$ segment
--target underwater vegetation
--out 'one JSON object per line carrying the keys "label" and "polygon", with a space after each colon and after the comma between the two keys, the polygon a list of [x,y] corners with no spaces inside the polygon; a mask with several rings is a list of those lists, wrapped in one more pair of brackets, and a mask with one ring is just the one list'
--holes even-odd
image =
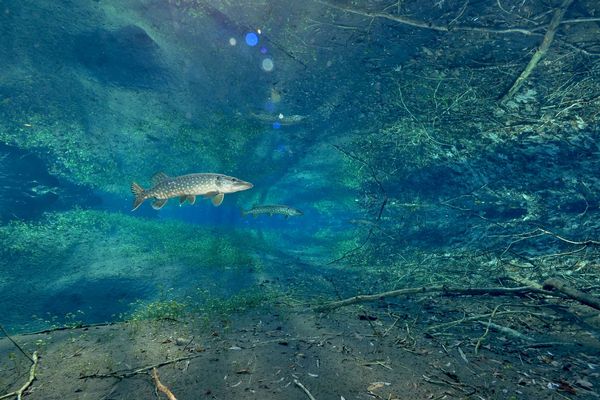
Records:
{"label": "underwater vegetation", "polygon": [[[37,222],[12,221],[0,228],[1,301],[14,304],[7,313],[24,322],[34,314],[42,315],[46,312],[61,317],[71,311],[83,309],[88,320],[98,322],[110,319],[112,315],[128,312],[131,303],[143,296],[150,299],[159,297],[159,287],[177,286],[178,282],[210,280],[212,285],[205,285],[206,289],[218,284],[216,274],[226,278],[227,272],[216,273],[227,269],[233,272],[237,270],[257,270],[259,266],[249,245],[252,239],[246,236],[243,241],[228,233],[217,233],[214,229],[191,226],[177,221],[150,221],[108,212],[87,210],[77,210],[60,213],[49,213]],[[45,290],[36,295],[17,282],[26,279],[32,287],[43,285]],[[183,298],[187,295],[179,290],[176,297]],[[228,289],[222,289],[215,294],[225,295]],[[103,290],[111,293],[110,299],[103,295]],[[33,326],[42,321],[32,321]],[[105,288],[99,291],[94,288]]]}
{"label": "underwater vegetation", "polygon": [[379,399],[464,399],[597,398],[600,361],[600,173],[600,10],[596,0],[437,0],[433,1],[271,0],[102,0],[98,1],[4,0],[0,8],[0,399],[141,398]]}

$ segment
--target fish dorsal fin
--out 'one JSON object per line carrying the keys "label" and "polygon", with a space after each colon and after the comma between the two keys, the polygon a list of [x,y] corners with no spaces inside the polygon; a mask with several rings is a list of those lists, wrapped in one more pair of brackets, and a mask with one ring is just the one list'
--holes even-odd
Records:
{"label": "fish dorsal fin", "polygon": [[222,203],[224,198],[224,194],[223,193],[219,193],[212,198],[212,203],[214,206],[218,206]]}
{"label": "fish dorsal fin", "polygon": [[165,180],[170,179],[170,176],[169,176],[163,172],[158,172],[152,176],[152,181],[155,186]]}

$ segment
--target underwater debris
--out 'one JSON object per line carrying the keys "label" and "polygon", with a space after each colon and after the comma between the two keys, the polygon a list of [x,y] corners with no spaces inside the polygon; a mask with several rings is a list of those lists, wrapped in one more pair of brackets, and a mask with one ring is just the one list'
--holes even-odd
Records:
{"label": "underwater debris", "polygon": [[285,205],[254,205],[253,207],[247,210],[242,210],[242,216],[252,215],[254,218],[255,216],[268,214],[270,217],[276,214],[283,215],[286,219],[291,216],[299,216],[303,215],[303,212],[293,207]]}
{"label": "underwater debris", "polygon": [[152,206],[155,210],[159,210],[165,205],[169,198],[179,197],[181,206],[186,200],[191,204],[195,203],[196,196],[200,195],[206,198],[211,198],[214,206],[218,206],[222,203],[225,193],[232,193],[249,189],[253,187],[252,184],[233,177],[214,173],[197,173],[173,177],[168,176],[164,173],[160,172],[153,176],[152,180],[154,186],[146,191],[134,181],[131,186],[132,193],[136,196],[133,205],[132,211],[136,210],[147,198],[154,198]]}

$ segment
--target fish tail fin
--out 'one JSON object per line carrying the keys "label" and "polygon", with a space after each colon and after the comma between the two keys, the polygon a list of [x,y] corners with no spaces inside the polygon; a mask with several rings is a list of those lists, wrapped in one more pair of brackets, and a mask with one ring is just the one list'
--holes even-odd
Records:
{"label": "fish tail fin", "polygon": [[146,194],[144,189],[139,185],[137,183],[133,182],[131,186],[131,190],[135,197],[133,204],[133,207],[132,211],[135,211],[143,202],[146,198]]}

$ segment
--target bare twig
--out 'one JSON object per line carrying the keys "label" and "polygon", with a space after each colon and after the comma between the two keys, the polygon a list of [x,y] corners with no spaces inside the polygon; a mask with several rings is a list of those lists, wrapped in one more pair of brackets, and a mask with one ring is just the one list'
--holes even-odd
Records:
{"label": "bare twig", "polygon": [[38,360],[39,360],[37,351],[33,353],[31,358],[32,364],[30,368],[29,378],[27,382],[19,389],[10,393],[0,396],[0,400],[7,399],[11,397],[16,396],[16,400],[22,400],[23,393],[27,390],[36,378],[36,371],[38,364]]}
{"label": "bare twig", "polygon": [[[383,212],[388,201],[388,197],[384,187],[378,176],[377,172],[374,167],[364,160],[336,145],[331,146],[349,158],[362,164],[369,169],[371,175],[378,187],[383,197],[383,200],[379,208],[378,214],[375,219],[375,222],[380,222]],[[333,260],[328,262],[328,265],[338,262],[348,257],[363,248],[370,240],[373,234],[376,224],[373,224],[370,228],[365,239],[361,244],[346,252],[341,256]]]}
{"label": "bare twig", "polygon": [[442,295],[449,296],[472,295],[510,295],[521,296],[534,293],[552,296],[557,296],[557,293],[529,286],[509,288],[501,287],[479,288],[451,288],[444,285],[428,286],[396,290],[370,295],[360,295],[338,301],[328,303],[315,307],[315,311],[321,312],[328,311],[349,305],[380,300],[387,297],[398,297],[407,295],[431,293],[439,292]]}
{"label": "bare twig", "polygon": [[511,328],[506,327],[493,323],[489,321],[488,322],[482,321],[476,321],[482,324],[487,326],[486,333],[489,328],[491,328],[497,331],[514,337],[525,341],[533,341],[533,339]]}
{"label": "bare twig", "polygon": [[[464,317],[458,320],[453,321],[432,326],[427,328],[425,332],[436,330],[445,329],[453,327],[465,322],[480,320],[491,316],[491,312],[487,314],[477,315],[470,317]],[[542,313],[533,313],[526,311],[519,311],[510,310],[504,311],[496,312],[495,316],[498,317],[498,316],[514,314],[525,314],[532,315],[537,317],[550,318],[557,318],[550,315]]]}
{"label": "bare twig", "polygon": [[497,305],[489,317],[488,323],[486,327],[486,329],[484,333],[478,340],[475,347],[474,352],[476,356],[478,353],[479,348],[482,342],[485,338],[489,332],[490,327],[492,322],[492,320],[496,314],[497,311],[500,306],[501,305]]}
{"label": "bare twig", "polygon": [[556,238],[562,241],[570,244],[579,245],[600,245],[600,241],[594,240],[575,241],[563,237],[557,234],[542,228],[538,228],[538,231]]}
{"label": "bare twig", "polygon": [[16,346],[19,351],[33,363],[34,361],[34,359],[29,354],[25,352],[21,346],[14,340],[12,338],[7,332],[3,326],[1,324],[0,327],[0,331]]}
{"label": "bare twig", "polygon": [[156,368],[154,367],[151,374],[155,385],[157,390],[165,394],[169,400],[177,400],[177,399],[170,389],[160,382],[158,372]]}
{"label": "bare twig", "polygon": [[501,102],[505,102],[512,98],[514,95],[521,87],[533,71],[539,62],[545,55],[553,41],[559,25],[565,13],[574,0],[563,0],[563,2],[559,8],[555,11],[552,19],[549,25],[541,45],[534,54],[526,67],[515,81],[506,94],[502,97]]}
{"label": "bare twig", "polygon": [[114,378],[121,379],[130,377],[138,374],[145,373],[150,370],[166,365],[172,364],[181,361],[193,359],[202,355],[200,354],[195,354],[189,356],[168,360],[155,364],[143,367],[133,370],[127,370],[117,371],[105,374],[97,374],[97,373],[86,375],[81,375],[79,379],[94,378]]}
{"label": "bare twig", "polygon": [[522,28],[492,28],[461,25],[442,25],[429,21],[423,21],[404,16],[378,12],[370,12],[352,8],[346,7],[320,0],[315,0],[317,3],[349,13],[375,19],[378,18],[387,19],[409,26],[442,32],[459,31],[466,31],[501,34],[512,34],[516,33],[530,36],[539,34],[535,33],[528,29]]}
{"label": "bare twig", "polygon": [[310,392],[299,380],[295,379],[294,380],[294,384],[301,388],[306,394],[309,398],[311,400],[316,400],[315,398]]}

